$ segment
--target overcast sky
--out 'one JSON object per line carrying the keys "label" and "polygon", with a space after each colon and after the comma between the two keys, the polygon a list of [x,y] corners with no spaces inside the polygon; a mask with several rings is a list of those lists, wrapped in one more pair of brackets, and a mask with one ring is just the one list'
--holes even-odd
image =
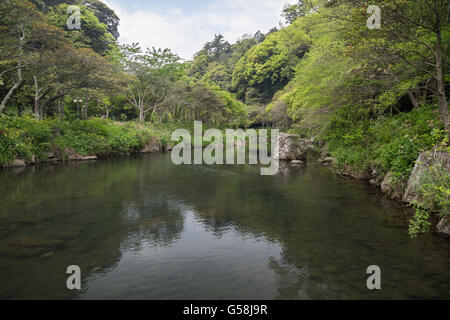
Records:
{"label": "overcast sky", "polygon": [[282,0],[102,0],[114,10],[121,20],[119,30],[121,35],[119,42],[124,43],[139,42],[142,47],[170,48],[184,59],[191,59],[194,53],[201,49],[204,43],[213,39],[215,34],[222,33],[231,44],[245,33],[254,34],[258,29],[265,33],[271,28],[277,26],[281,19],[280,15],[284,4],[296,1]]}

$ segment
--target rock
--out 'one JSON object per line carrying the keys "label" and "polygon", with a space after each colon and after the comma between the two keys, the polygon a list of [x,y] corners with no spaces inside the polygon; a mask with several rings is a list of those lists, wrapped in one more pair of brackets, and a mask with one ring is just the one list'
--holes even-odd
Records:
{"label": "rock", "polygon": [[450,236],[450,216],[448,215],[447,215],[441,219],[437,226],[437,231],[448,236]]}
{"label": "rock", "polygon": [[22,167],[26,166],[26,164],[23,160],[19,159],[15,159],[11,165],[9,166],[12,167]]}
{"label": "rock", "polygon": [[[358,180],[369,180],[370,178],[370,172],[368,170],[364,170],[360,172],[354,177]],[[401,198],[401,195],[400,196]]]}
{"label": "rock", "polygon": [[71,148],[67,148],[64,152],[65,156],[63,157],[66,158],[70,161],[83,161],[96,160],[98,159],[97,156],[83,156],[79,154],[72,149]]}
{"label": "rock", "polygon": [[323,158],[317,159],[319,160],[317,161],[325,165],[326,164],[332,164],[334,161],[335,160],[331,157],[327,157]]}
{"label": "rock", "polygon": [[301,165],[305,163],[301,160],[293,160],[289,162],[291,163],[289,164],[294,165]]}
{"label": "rock", "polygon": [[61,151],[58,150],[54,148],[51,148],[53,149],[48,152],[47,153],[47,158],[45,161],[49,162],[53,162],[62,161],[63,156],[62,155]]}
{"label": "rock", "polygon": [[87,157],[82,157],[77,160],[81,161],[89,161],[96,160],[99,158],[96,156],[85,156]]}
{"label": "rock", "polygon": [[147,143],[140,151],[140,153],[150,153],[159,152],[160,150],[160,141],[156,138],[151,138]]}
{"label": "rock", "polygon": [[166,144],[165,148],[164,146],[164,151],[169,152],[167,151],[172,151],[173,150],[173,146],[170,144]]}
{"label": "rock", "polygon": [[[408,181],[407,186],[402,198],[405,203],[411,203],[415,201],[422,202],[422,199],[419,193],[420,187],[424,182],[425,180],[430,178],[430,167],[441,166],[443,172],[450,172],[450,155],[445,152],[433,152],[430,151],[426,152],[422,152],[419,156],[417,160],[414,168],[412,172]],[[433,208],[425,208],[428,209],[435,209]]]}
{"label": "rock", "polygon": [[303,139],[296,135],[290,134],[280,133],[277,143],[275,147],[276,157],[280,160],[306,160],[306,152],[311,149],[313,145],[310,140]]}
{"label": "rock", "polygon": [[27,164],[33,165],[37,163],[37,157],[34,155],[32,155],[31,158],[26,161]]}
{"label": "rock", "polygon": [[381,188],[382,192],[388,194],[391,198],[396,199],[401,199],[401,191],[397,188],[394,186],[391,172],[388,172],[381,183]]}

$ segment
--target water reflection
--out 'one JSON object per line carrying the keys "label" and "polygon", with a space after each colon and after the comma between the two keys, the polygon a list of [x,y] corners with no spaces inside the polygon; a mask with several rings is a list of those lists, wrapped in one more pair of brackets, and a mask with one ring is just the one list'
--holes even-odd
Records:
{"label": "water reflection", "polygon": [[[0,298],[19,298],[208,299],[274,299],[387,298],[450,298],[449,243],[432,234],[412,242],[407,235],[407,211],[396,203],[383,198],[369,186],[341,180],[316,164],[298,167],[286,166],[278,176],[260,176],[256,166],[173,166],[168,155],[151,155],[142,157],[55,166],[43,166],[16,172],[10,170],[0,171],[0,280]],[[65,287],[65,268],[73,263],[81,266],[83,279],[82,292],[70,292]],[[365,269],[372,264],[380,265],[383,278],[381,291],[369,292],[365,285],[366,278]]]}

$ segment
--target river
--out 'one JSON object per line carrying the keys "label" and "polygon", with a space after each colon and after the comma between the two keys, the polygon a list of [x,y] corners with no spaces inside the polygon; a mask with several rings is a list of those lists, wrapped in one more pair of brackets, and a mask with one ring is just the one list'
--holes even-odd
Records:
{"label": "river", "polygon": [[[0,170],[0,299],[432,299],[450,299],[450,241],[430,233],[412,241],[408,235],[408,209],[386,198],[370,185],[341,179],[313,160],[305,167],[292,168],[274,176],[261,176],[258,166],[242,165],[238,166],[172,165],[169,154],[154,154],[141,156],[55,165],[41,165],[31,168]],[[66,268],[75,264],[81,268],[81,290],[68,290]],[[371,265],[378,265],[381,270],[381,290],[368,290],[366,269]]]}

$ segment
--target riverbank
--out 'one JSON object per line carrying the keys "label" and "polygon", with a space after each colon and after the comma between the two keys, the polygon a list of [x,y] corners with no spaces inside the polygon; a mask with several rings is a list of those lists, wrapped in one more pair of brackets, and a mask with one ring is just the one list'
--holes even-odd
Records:
{"label": "riverbank", "polygon": [[[437,123],[432,122],[433,114],[431,109],[429,113],[421,112],[420,118],[415,119],[413,113],[407,117],[399,116],[374,125],[351,145],[346,142],[352,136],[350,132],[339,140],[328,137],[328,141],[313,141],[302,139],[296,135],[282,135],[280,148],[283,154],[280,159],[294,160],[294,165],[301,163],[305,152],[313,148],[322,153],[320,162],[329,166],[338,175],[354,179],[365,180],[378,187],[389,197],[403,202],[413,207],[416,213],[411,221],[410,234],[414,236],[431,229],[430,214],[441,218],[437,227],[442,234],[450,235],[449,207],[450,181],[450,158],[445,146],[445,141]],[[0,116],[0,167],[18,167],[37,164],[43,162],[75,161],[92,160],[122,155],[157,152],[171,149],[170,138],[172,131],[182,125],[168,122],[163,125],[147,124],[140,124],[136,122],[117,122],[101,119],[62,121],[54,119],[37,120],[30,117],[12,117]],[[369,138],[368,132],[377,136],[381,128],[392,130],[391,139],[384,142]],[[366,153],[366,159],[355,160],[363,154],[354,151],[363,149],[363,142],[368,150],[373,150],[372,154]],[[419,150],[427,148],[432,151],[425,152]],[[415,148],[409,148],[407,142],[411,143]],[[383,161],[389,155],[391,161]]]}
{"label": "riverbank", "polygon": [[155,152],[168,148],[172,125],[144,125],[134,122],[117,122],[101,119],[95,119],[68,121],[62,121],[54,119],[36,120],[30,117],[12,117],[0,116],[0,166],[9,167],[32,165],[42,162],[90,160],[118,155]]}
{"label": "riverbank", "polygon": [[[302,138],[298,135],[281,133],[276,147],[278,156],[280,160],[290,161],[291,166],[304,162],[307,153],[313,150],[320,155],[319,162],[328,167],[336,174],[342,177],[358,180],[364,180],[380,189],[389,198],[400,201],[414,208],[415,213],[410,221],[409,234],[413,237],[430,230],[434,225],[439,233],[450,236],[450,154],[447,152],[445,142],[434,146],[428,150],[422,151],[418,148],[410,151],[409,156],[416,156],[415,161],[408,162],[403,149],[393,150],[397,161],[402,160],[401,165],[389,167],[383,166],[382,162],[370,162],[371,159],[376,159],[376,155],[370,158],[368,154],[364,167],[358,162],[359,168],[348,162],[341,162],[335,157],[342,156],[343,151],[351,154],[352,148],[348,148],[337,153],[330,150],[328,141],[310,140]],[[411,141],[419,140],[415,143],[424,145],[424,137],[415,136]],[[381,150],[392,146],[388,144],[381,146]],[[397,133],[392,135],[395,144],[396,138]],[[433,220],[437,219],[438,223],[432,224]],[[412,126],[407,122],[407,127]]]}
{"label": "riverbank", "polygon": [[410,234],[414,236],[431,229],[430,214],[434,214],[442,218],[438,229],[450,236],[450,152],[448,136],[444,130],[442,121],[439,116],[436,106],[430,105],[415,109],[407,113],[400,113],[380,118],[356,122],[344,112],[335,115],[326,131],[319,139],[323,141],[321,151],[324,162],[332,163],[333,170],[341,176],[365,180],[378,187],[389,197],[406,203],[414,208],[416,212],[410,227]]}
{"label": "riverbank", "polygon": [[439,233],[450,238],[450,217],[448,199],[448,184],[450,168],[450,156],[448,153],[436,150],[421,152],[405,185],[393,184],[392,172],[388,172],[383,176],[380,172],[375,169],[367,175],[354,176],[341,173],[338,167],[333,164],[335,160],[331,157],[320,158],[318,161],[327,166],[336,174],[341,177],[356,180],[362,180],[366,181],[377,188],[389,198],[405,204],[413,208],[415,212],[410,221],[410,227],[409,232],[412,237],[416,237],[418,234],[430,231],[432,227]]}

